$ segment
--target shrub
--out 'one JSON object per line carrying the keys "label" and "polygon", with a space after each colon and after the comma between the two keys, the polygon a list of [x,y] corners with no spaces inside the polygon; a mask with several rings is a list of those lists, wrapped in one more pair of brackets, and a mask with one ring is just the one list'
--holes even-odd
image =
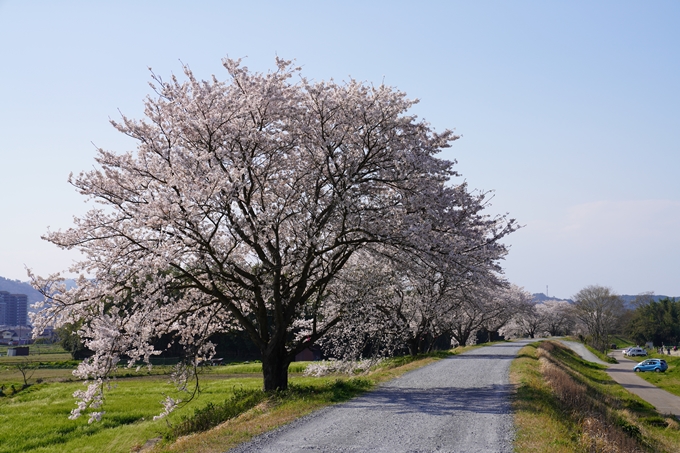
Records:
{"label": "shrub", "polygon": [[170,437],[177,437],[196,432],[205,431],[214,427],[225,421],[237,416],[256,406],[267,398],[267,394],[261,390],[252,390],[234,389],[234,395],[220,404],[214,404],[211,402],[201,408],[196,409],[192,417],[183,417],[182,421],[171,429],[170,433]]}

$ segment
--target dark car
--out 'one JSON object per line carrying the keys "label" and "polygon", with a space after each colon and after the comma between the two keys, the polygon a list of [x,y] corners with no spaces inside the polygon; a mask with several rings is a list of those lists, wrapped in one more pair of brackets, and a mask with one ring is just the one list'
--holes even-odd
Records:
{"label": "dark car", "polygon": [[634,367],[634,371],[637,372],[651,371],[660,372],[666,371],[668,368],[666,361],[662,359],[648,359],[641,362]]}

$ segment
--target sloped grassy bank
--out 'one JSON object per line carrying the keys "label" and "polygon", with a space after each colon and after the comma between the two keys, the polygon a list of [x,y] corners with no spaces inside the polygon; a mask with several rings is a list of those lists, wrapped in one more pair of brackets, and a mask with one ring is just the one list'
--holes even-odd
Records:
{"label": "sloped grassy bank", "polygon": [[531,452],[666,452],[670,453],[680,451],[680,424],[673,418],[658,414],[652,406],[627,391],[610,379],[603,367],[583,360],[569,349],[556,342],[548,341],[529,345],[521,350],[518,357],[511,366],[511,380],[518,386],[514,404],[516,431],[515,449],[518,453]]}

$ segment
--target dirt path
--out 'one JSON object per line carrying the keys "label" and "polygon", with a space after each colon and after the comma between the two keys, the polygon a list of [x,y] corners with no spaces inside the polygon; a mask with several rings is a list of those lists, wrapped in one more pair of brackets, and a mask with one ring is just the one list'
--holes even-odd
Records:
{"label": "dirt path", "polygon": [[680,419],[680,397],[677,396],[657,387],[643,379],[634,372],[633,368],[636,362],[624,357],[622,351],[618,350],[611,354],[620,362],[617,364],[606,363],[602,361],[589,351],[580,343],[560,340],[560,342],[569,347],[586,360],[608,366],[607,372],[610,377],[629,391],[637,395],[654,406],[660,414],[672,414]]}
{"label": "dirt path", "polygon": [[484,347],[440,361],[409,373],[349,402],[322,410],[271,433],[266,434],[231,451],[237,453],[264,452],[279,453],[302,452],[383,452],[388,453],[411,452],[512,452],[514,431],[509,399],[512,389],[508,377],[509,366],[521,348],[533,340],[527,340]]}

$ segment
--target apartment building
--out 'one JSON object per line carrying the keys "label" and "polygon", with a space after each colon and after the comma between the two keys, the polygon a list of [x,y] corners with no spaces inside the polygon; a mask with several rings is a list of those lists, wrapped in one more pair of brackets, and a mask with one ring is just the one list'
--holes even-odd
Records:
{"label": "apartment building", "polygon": [[5,291],[0,291],[0,325],[13,326],[24,326],[28,325],[28,299],[26,294],[11,294]]}

